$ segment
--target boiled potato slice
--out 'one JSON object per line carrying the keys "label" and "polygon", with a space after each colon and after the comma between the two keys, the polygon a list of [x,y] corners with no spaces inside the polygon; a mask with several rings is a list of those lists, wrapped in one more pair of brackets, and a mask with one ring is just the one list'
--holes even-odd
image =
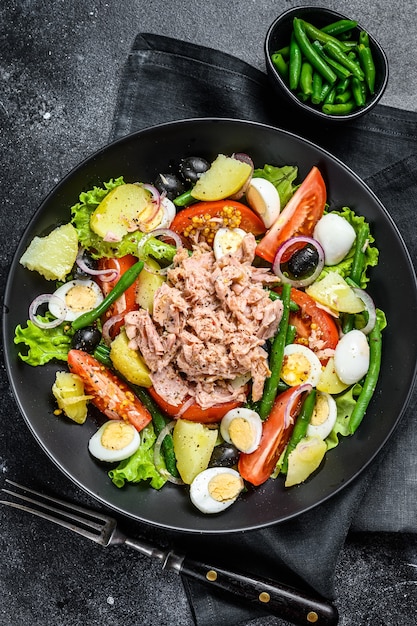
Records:
{"label": "boiled potato slice", "polygon": [[238,192],[248,180],[252,172],[250,165],[236,159],[220,154],[213,162],[208,170],[201,175],[191,192],[191,194],[195,199],[203,201],[213,201],[227,198]]}
{"label": "boiled potato slice", "polygon": [[288,468],[285,482],[285,486],[288,487],[299,484],[306,480],[308,476],[314,472],[319,466],[326,452],[327,448],[326,444],[322,439],[317,436],[303,438],[297,445],[295,449],[288,455]]}
{"label": "boiled potato slice", "polygon": [[75,262],[78,251],[78,236],[75,227],[69,223],[56,228],[48,235],[44,237],[34,237],[30,244],[20,259],[20,263],[25,267],[32,271],[36,271],[48,280],[64,280],[71,270]]}
{"label": "boiled potato slice", "polygon": [[[151,315],[153,311],[154,296],[157,289],[165,282],[166,278],[162,275],[154,274],[143,269],[139,275],[136,284],[136,300],[140,307],[148,311]],[[145,264],[152,269],[160,269],[159,263],[152,259],[148,259]]]}
{"label": "boiled potato slice", "polygon": [[57,402],[59,409],[63,411],[67,416],[75,422],[81,424],[85,422],[87,415],[87,405],[92,396],[88,396],[84,394],[84,385],[80,377],[75,374],[59,370],[56,374],[56,378],[52,388],[52,392]]}
{"label": "boiled potato slice", "polygon": [[128,338],[124,330],[121,331],[112,342],[110,348],[110,358],[114,366],[127,381],[138,386],[150,387],[152,384],[149,374],[149,370],[144,360],[139,352],[130,348]]}
{"label": "boiled potato slice", "polygon": [[153,211],[150,193],[140,185],[128,183],[114,188],[107,194],[94,211],[90,218],[90,227],[97,235],[108,241],[120,241],[127,233],[138,229],[140,224],[141,219],[149,217],[149,211]]}
{"label": "boiled potato slice", "polygon": [[317,390],[322,392],[326,392],[330,394],[336,394],[340,393],[350,386],[341,381],[337,375],[334,364],[334,359],[332,356],[328,361],[321,374],[319,380],[317,384]]}
{"label": "boiled potato slice", "polygon": [[200,423],[181,419],[177,419],[173,431],[173,437],[174,451],[176,458],[178,471],[184,483],[191,484],[196,475],[207,468],[216,442],[218,433],[217,428],[210,428]]}
{"label": "boiled potato slice", "polygon": [[306,293],[318,302],[338,312],[357,313],[363,311],[365,307],[363,302],[355,293],[339,273],[331,271],[323,279],[314,283],[306,288]]}

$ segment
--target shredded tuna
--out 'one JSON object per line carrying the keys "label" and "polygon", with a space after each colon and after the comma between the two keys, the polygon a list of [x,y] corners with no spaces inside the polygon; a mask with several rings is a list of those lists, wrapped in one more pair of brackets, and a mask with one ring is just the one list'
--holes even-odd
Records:
{"label": "shredded tuna", "polygon": [[178,250],[167,276],[167,281],[156,291],[152,318],[144,309],[126,314],[125,324],[130,347],[140,351],[149,368],[152,382],[157,392],[170,404],[178,407],[191,396],[203,409],[232,400],[245,401],[246,387],[233,385],[234,379],[250,374],[252,381],[252,397],[256,402],[262,395],[265,379],[269,376],[268,355],[263,344],[276,333],[282,314],[282,303],[278,300],[272,301],[263,286],[276,282],[276,278],[269,269],[252,267],[256,247],[254,235],[248,234],[244,239],[243,246],[234,254],[216,260],[212,251],[205,243],[195,244],[192,256],[184,249]]}

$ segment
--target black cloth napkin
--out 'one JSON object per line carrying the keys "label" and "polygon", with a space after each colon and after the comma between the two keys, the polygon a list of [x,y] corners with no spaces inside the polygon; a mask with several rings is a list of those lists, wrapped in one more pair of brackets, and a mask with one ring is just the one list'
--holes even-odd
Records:
{"label": "black cloth napkin", "polygon": [[[291,131],[315,142],[341,159],[368,183],[391,213],[404,238],[412,256],[416,258],[417,238],[410,227],[417,190],[417,114],[378,105],[370,114],[356,122],[336,128],[299,118],[274,96],[263,72],[228,54],[170,38],[144,33],[137,36],[123,70],[111,136],[115,139],[142,128],[173,120],[200,117],[227,117],[262,122]],[[349,530],[396,531],[414,532],[417,515],[417,500],[413,483],[417,468],[414,452],[417,444],[414,424],[415,393],[399,428],[378,459],[358,479],[329,501],[292,521],[265,529],[241,533],[237,536],[186,538],[185,545],[196,545],[208,554],[227,552],[229,564],[237,563],[253,572],[314,589],[327,598],[334,598],[333,576],[338,556]],[[235,626],[263,613],[258,609],[247,609],[239,603],[210,594],[205,586],[184,581],[196,623],[200,626]],[[372,490],[366,491],[371,482]]]}

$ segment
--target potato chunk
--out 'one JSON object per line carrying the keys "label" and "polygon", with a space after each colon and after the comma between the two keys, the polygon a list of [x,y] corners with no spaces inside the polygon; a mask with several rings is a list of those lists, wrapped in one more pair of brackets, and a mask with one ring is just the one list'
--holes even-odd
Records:
{"label": "potato chunk", "polygon": [[184,483],[191,484],[196,475],[207,468],[217,439],[217,429],[208,427],[200,423],[177,418],[173,431],[173,441],[178,471]]}
{"label": "potato chunk", "polygon": [[238,192],[248,180],[253,170],[249,164],[227,156],[220,154],[213,162],[208,170],[201,175],[191,192],[191,194],[195,199],[203,201],[212,201],[227,198]]}
{"label": "potato chunk", "polygon": [[102,238],[107,241],[119,241],[128,233],[138,229],[141,221],[145,216],[148,217],[148,212],[154,211],[151,200],[151,196],[149,192],[141,186],[136,184],[128,183],[114,188],[107,194],[94,211],[90,218],[90,226],[93,231]]}
{"label": "potato chunk", "polygon": [[138,386],[150,387],[152,384],[149,374],[149,370],[144,360],[139,352],[130,348],[128,337],[123,329],[111,343],[110,354],[110,358],[114,366],[127,381]]}
{"label": "potato chunk", "polygon": [[72,420],[77,423],[81,424],[85,422],[87,415],[87,405],[92,396],[85,395],[84,390],[84,385],[80,377],[75,374],[59,370],[56,374],[56,378],[52,388],[52,392],[57,402],[59,408]]}
{"label": "potato chunk", "polygon": [[36,271],[48,280],[64,280],[67,275],[71,270],[75,262],[78,251],[78,236],[75,228],[71,223],[55,228],[49,235],[42,237],[34,237],[30,244],[20,259],[20,263],[25,267],[32,271]]}

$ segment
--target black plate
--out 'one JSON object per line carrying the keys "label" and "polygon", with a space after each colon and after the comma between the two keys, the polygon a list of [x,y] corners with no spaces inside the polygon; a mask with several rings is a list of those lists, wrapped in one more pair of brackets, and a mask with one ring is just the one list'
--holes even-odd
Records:
{"label": "black plate", "polygon": [[[75,168],[48,196],[31,221],[16,252],[6,287],[3,329],[7,370],[18,405],[30,430],[42,448],[64,473],[83,489],[102,502],[122,514],[161,527],[190,532],[223,533],[257,528],[290,519],[321,503],[344,488],[369,465],[392,434],[406,407],[415,376],[417,356],[417,295],[415,274],[405,244],[390,217],[375,195],[353,172],[324,150],[290,133],[259,124],[234,120],[198,119],[165,124],[135,133],[100,150]],[[237,503],[218,516],[201,515],[190,503],[186,489],[167,484],[160,493],[144,486],[131,485],[122,489],[116,488],[107,476],[106,468],[92,460],[87,451],[87,441],[98,425],[90,418],[82,427],[54,415],[51,388],[56,372],[63,364],[32,368],[19,360],[13,340],[15,324],[26,322],[30,300],[45,290],[45,280],[19,265],[19,259],[33,236],[46,234],[59,223],[67,222],[70,216],[69,209],[78,199],[79,193],[114,177],[124,175],[126,181],[152,181],[158,172],[166,171],[168,164],[174,165],[180,157],[196,154],[212,159],[219,153],[230,154],[234,152],[248,152],[258,168],[266,164],[298,164],[300,181],[314,164],[320,168],[327,185],[329,203],[333,209],[348,205],[368,220],[380,251],[380,264],[372,271],[371,292],[378,306],[386,312],[388,324],[383,336],[383,360],[379,383],[363,423],[353,437],[345,438],[338,447],[327,454],[323,467],[305,484],[286,490],[281,479],[270,480],[258,489],[250,488]]]}

